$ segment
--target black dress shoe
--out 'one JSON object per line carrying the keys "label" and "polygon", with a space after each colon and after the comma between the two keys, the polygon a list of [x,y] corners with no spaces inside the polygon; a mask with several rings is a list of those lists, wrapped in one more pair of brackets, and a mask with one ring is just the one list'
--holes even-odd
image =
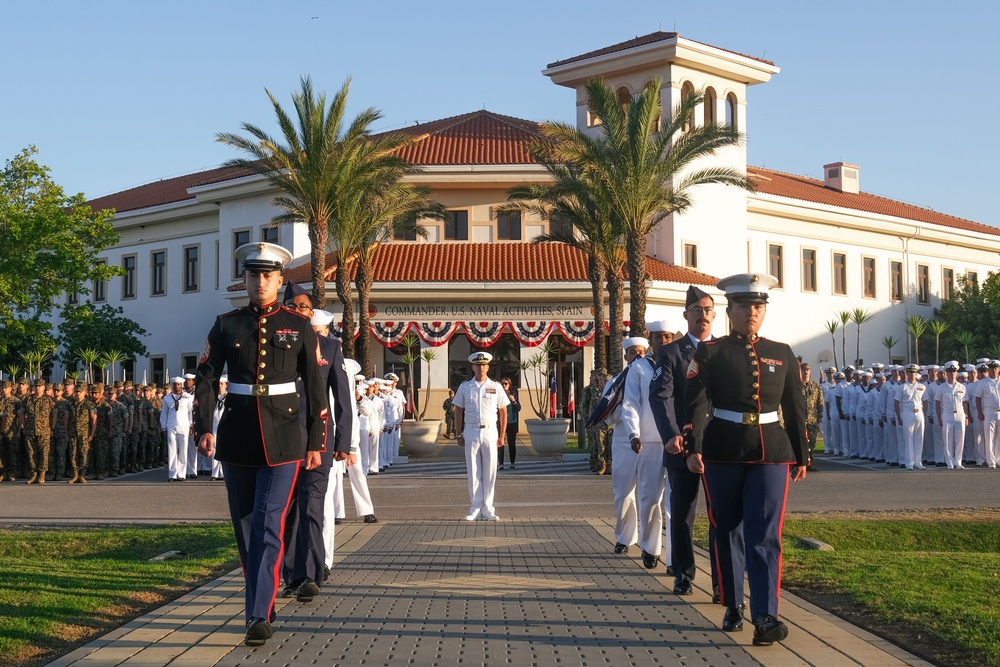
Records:
{"label": "black dress shoe", "polygon": [[684,579],[682,579],[676,583],[673,589],[673,593],[677,595],[685,596],[693,594],[693,587],[691,581]]}
{"label": "black dress shoe", "polygon": [[659,561],[659,556],[651,554],[642,550],[642,560],[643,566],[647,569],[654,569]]}
{"label": "black dress shoe", "polygon": [[676,576],[673,567],[668,565],[666,568],[666,575],[670,577]]}
{"label": "black dress shoe", "polygon": [[341,525],[343,523],[343,519],[339,518],[335,518],[334,522],[336,526],[337,525]]}
{"label": "black dress shoe", "polygon": [[738,607],[728,607],[723,620],[722,629],[727,632],[742,631],[744,623],[743,611],[746,605],[741,605]]}
{"label": "black dress shoe", "polygon": [[616,543],[614,549],[614,554],[628,554],[628,546],[622,543]]}
{"label": "black dress shoe", "polygon": [[753,645],[758,646],[770,646],[776,641],[781,641],[785,639],[788,633],[787,626],[782,622],[771,616],[765,616],[762,620],[754,623],[755,627],[753,641]]}
{"label": "black dress shoe", "polygon": [[312,602],[315,596],[319,594],[320,590],[317,584],[310,579],[306,579],[298,588],[296,595],[296,600],[299,602]]}
{"label": "black dress shoe", "polygon": [[283,589],[279,597],[286,598],[290,598],[295,597],[298,587],[297,585],[291,584],[287,584]]}
{"label": "black dress shoe", "polygon": [[324,584],[329,579],[331,572],[330,568],[325,566],[324,567],[324,573],[323,578]]}
{"label": "black dress shoe", "polygon": [[378,523],[378,520],[374,514],[364,515],[364,523]]}
{"label": "black dress shoe", "polygon": [[251,618],[248,622],[244,645],[254,647],[263,646],[269,638],[273,637],[273,630],[270,624],[267,620],[260,618]]}

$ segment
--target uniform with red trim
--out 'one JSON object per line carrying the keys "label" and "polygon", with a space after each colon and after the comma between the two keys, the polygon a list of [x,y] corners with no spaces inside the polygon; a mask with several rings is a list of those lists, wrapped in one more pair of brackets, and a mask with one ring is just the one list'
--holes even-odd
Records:
{"label": "uniform with red trim", "polygon": [[725,290],[732,333],[728,336],[699,344],[687,371],[685,445],[688,468],[693,472],[703,471],[710,524],[715,528],[716,583],[722,604],[727,608],[722,629],[731,632],[743,629],[744,572],[750,586],[750,608],[754,629],[753,645],[769,645],[787,638],[788,627],[778,619],[782,552],[782,529],[789,479],[805,479],[808,458],[804,402],[797,359],[788,345],[763,338],[757,334],[764,320],[769,289],[777,285],[775,277],[758,274],[741,274],[722,279],[716,287]]}

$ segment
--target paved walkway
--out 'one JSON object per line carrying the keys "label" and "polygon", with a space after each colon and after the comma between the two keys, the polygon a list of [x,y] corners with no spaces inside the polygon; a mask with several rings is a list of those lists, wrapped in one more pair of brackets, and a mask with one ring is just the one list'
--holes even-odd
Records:
{"label": "paved walkway", "polygon": [[671,594],[672,582],[661,569],[646,571],[637,556],[612,556],[613,528],[608,522],[596,520],[514,520],[495,523],[452,521],[387,521],[379,524],[347,523],[340,527],[333,579],[312,604],[279,599],[275,636],[261,649],[244,648],[242,577],[238,570],[115,630],[51,664],[60,667],[136,666],[337,665],[696,665],[850,665],[881,666],[929,664],[789,594],[782,595],[782,618],[791,627],[788,640],[770,647],[753,647],[750,623],[743,632],[728,634],[721,630],[722,607],[711,605],[705,554],[700,554],[696,594],[682,598]]}

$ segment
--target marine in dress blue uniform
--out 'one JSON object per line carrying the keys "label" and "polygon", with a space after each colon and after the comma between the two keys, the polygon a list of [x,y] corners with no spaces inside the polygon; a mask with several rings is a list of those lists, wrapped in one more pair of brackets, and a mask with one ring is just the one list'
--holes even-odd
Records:
{"label": "marine in dress blue uniform", "polygon": [[[683,454],[682,427],[686,408],[685,395],[687,370],[701,341],[711,339],[711,327],[715,317],[714,300],[709,294],[692,285],[688,287],[684,316],[688,324],[688,333],[656,351],[654,376],[650,384],[650,406],[664,447],[663,462],[669,481],[669,522],[671,553],[670,558],[674,574],[674,594],[689,595],[693,593],[692,582],[696,572],[693,544],[693,527],[699,489],[702,484],[702,475],[689,471]],[[716,579],[715,570],[714,548],[710,548],[712,572],[712,581]],[[710,544],[714,542],[714,529],[710,528]]]}
{"label": "marine in dress blue uniform", "polygon": [[[292,258],[288,250],[268,242],[241,245],[234,254],[243,265],[250,305],[217,317],[198,363],[196,429],[199,434],[199,451],[222,462],[230,510],[246,584],[247,646],[262,646],[273,633],[274,608],[283,549],[282,534],[284,519],[301,461],[305,460],[307,470],[319,466],[325,444],[327,411],[326,391],[318,359],[317,339],[307,318],[277,303],[277,291],[282,284],[281,269]],[[229,387],[224,414],[218,423],[217,438],[211,435],[219,378],[228,368]],[[295,385],[301,377],[305,401],[305,434],[299,422],[300,403]]]}
{"label": "marine in dress blue uniform", "polygon": [[[685,439],[688,469],[704,475],[710,521],[717,531],[716,547],[721,601],[727,608],[723,626],[728,632],[742,628],[743,577],[746,570],[751,592],[751,616],[755,627],[753,644],[768,645],[787,637],[787,627],[778,618],[783,519],[789,478],[797,481],[805,478],[808,459],[804,404],[798,360],[788,345],[762,338],[757,333],[764,319],[769,289],[778,283],[771,275],[741,274],[722,279],[717,286],[726,292],[732,334],[716,340],[701,343],[687,372]],[[782,411],[784,425],[779,423],[778,408]]]}

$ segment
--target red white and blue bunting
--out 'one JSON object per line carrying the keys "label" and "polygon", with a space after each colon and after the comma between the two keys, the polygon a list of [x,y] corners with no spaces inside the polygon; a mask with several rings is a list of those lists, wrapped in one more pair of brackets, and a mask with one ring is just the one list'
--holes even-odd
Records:
{"label": "red white and blue bunting", "polygon": [[449,341],[461,324],[456,322],[420,322],[415,324],[418,335],[429,345],[434,347],[443,345]]}
{"label": "red white and blue bunting", "polygon": [[414,323],[408,322],[396,322],[388,321],[386,322],[373,322],[371,326],[372,332],[379,341],[384,345],[388,347],[392,347],[396,346],[409,330]]}
{"label": "red white and blue bunting", "polygon": [[567,341],[578,347],[584,346],[593,340],[596,333],[596,329],[593,320],[589,321],[569,321],[557,322],[557,327]]}
{"label": "red white and blue bunting", "polygon": [[533,347],[539,345],[548,335],[552,328],[553,323],[547,322],[530,321],[528,322],[514,322],[510,323],[515,336],[520,342],[529,347]]}
{"label": "red white and blue bunting", "polygon": [[498,340],[506,327],[507,323],[503,322],[464,322],[467,335],[472,342],[481,347],[490,346]]}

